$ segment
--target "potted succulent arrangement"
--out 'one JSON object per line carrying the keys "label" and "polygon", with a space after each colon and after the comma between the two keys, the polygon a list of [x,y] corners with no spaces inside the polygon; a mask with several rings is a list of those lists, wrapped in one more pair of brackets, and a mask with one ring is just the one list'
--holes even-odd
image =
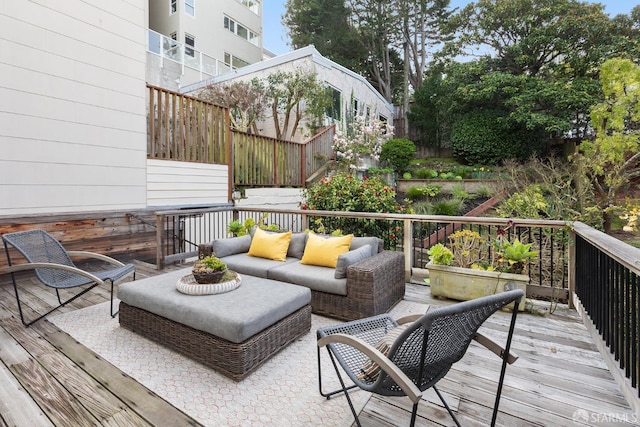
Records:
{"label": "potted succulent arrangement", "polygon": [[221,282],[228,270],[227,265],[213,254],[211,254],[202,258],[195,262],[192,268],[192,273],[194,278],[198,284],[212,284]]}
{"label": "potted succulent arrangement", "polygon": [[[530,280],[529,276],[525,272],[528,261],[538,256],[538,251],[531,250],[533,243],[522,243],[517,237],[511,241],[505,237],[505,230],[498,230],[494,239],[489,241],[483,237],[477,232],[465,229],[452,233],[449,237],[449,245],[437,244],[431,247],[428,252],[430,261],[427,267],[429,271],[429,282],[432,295],[445,297],[458,300],[468,300],[513,289],[521,289],[526,292],[526,287]],[[525,303],[523,299],[518,307],[520,311],[524,310]]]}

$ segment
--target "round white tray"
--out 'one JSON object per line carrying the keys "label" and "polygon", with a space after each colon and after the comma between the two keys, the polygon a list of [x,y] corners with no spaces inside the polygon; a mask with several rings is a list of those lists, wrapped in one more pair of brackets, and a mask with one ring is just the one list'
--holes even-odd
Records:
{"label": "round white tray", "polygon": [[198,284],[192,274],[181,277],[178,281],[176,285],[177,290],[182,293],[192,295],[206,295],[217,294],[231,291],[237,288],[241,283],[241,276],[236,272],[236,278],[230,281],[212,284]]}

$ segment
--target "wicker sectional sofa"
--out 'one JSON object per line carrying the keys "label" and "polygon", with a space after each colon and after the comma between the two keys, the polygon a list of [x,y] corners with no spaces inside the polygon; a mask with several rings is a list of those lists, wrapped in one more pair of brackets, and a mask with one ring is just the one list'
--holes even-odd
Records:
{"label": "wicker sectional sofa", "polygon": [[216,240],[200,247],[200,254],[206,254],[212,251],[227,264],[228,268],[239,273],[308,287],[311,291],[311,302],[312,312],[342,320],[352,320],[380,314],[386,312],[402,299],[405,291],[404,253],[383,250],[383,241],[375,237],[352,237],[348,252],[339,257],[335,268],[301,263],[307,243],[308,237],[307,233],[292,233],[285,260],[281,261],[248,255],[252,240],[252,235]]}

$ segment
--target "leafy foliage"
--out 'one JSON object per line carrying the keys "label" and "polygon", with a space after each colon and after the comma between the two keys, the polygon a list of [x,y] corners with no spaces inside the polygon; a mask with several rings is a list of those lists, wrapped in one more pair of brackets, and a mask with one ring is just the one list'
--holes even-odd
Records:
{"label": "leafy foliage", "polygon": [[596,202],[603,214],[604,226],[607,232],[611,227],[611,212],[615,207],[617,202],[616,197],[623,187],[633,179],[640,177],[640,67],[628,59],[611,59],[604,63],[601,70],[601,78],[602,88],[605,98],[603,102],[593,106],[591,114],[592,123],[598,129],[595,140],[582,142],[580,149],[581,155],[575,156],[574,161],[584,166],[596,192]]}
{"label": "leafy foliage", "polygon": [[[358,212],[394,213],[402,212],[402,208],[397,204],[395,190],[376,177],[361,180],[349,174],[339,173],[332,176],[324,178],[312,186],[303,190],[303,201],[300,207],[305,210],[316,210]],[[402,227],[394,221],[370,220],[366,219],[333,217],[324,219],[323,231],[340,229],[345,234],[353,233],[362,236],[374,236],[381,237],[388,236],[384,239],[387,246],[395,245],[402,237]]]}
{"label": "leafy foliage", "polygon": [[397,173],[401,174],[405,172],[411,160],[415,159],[416,147],[412,140],[404,138],[395,138],[387,141],[381,146],[380,161],[383,162],[388,161]]}
{"label": "leafy foliage", "polygon": [[466,114],[453,125],[451,137],[451,148],[454,156],[469,163],[495,165],[507,159],[515,159],[524,160],[531,156],[537,144],[537,140],[531,141],[532,131],[522,128],[515,128],[506,124],[503,120],[505,113],[498,110],[477,110]]}

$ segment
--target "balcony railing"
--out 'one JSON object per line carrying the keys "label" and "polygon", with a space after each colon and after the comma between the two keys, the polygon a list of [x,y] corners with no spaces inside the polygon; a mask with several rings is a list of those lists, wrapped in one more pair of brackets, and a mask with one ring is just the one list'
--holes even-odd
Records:
{"label": "balcony railing", "polygon": [[160,269],[166,264],[196,257],[199,243],[230,237],[226,227],[234,218],[243,221],[251,216],[257,223],[276,224],[281,228],[297,232],[323,225],[327,233],[339,227],[345,234],[352,232],[361,236],[374,235],[383,239],[387,250],[405,251],[406,280],[425,267],[428,258],[425,253],[432,244],[446,241],[446,235],[459,228],[470,228],[487,235],[497,228],[507,229],[511,236],[518,236],[524,243],[533,243],[533,248],[540,251],[540,256],[528,268],[532,283],[527,289],[527,297],[536,296],[548,300],[567,299],[570,305],[574,303],[586,314],[597,330],[604,346],[618,364],[625,394],[640,398],[638,383],[640,376],[640,280],[640,249],[636,249],[581,223],[572,224],[561,221],[517,220],[513,225],[506,219],[342,212],[287,210],[237,209],[230,206],[219,208],[157,212],[157,264]]}
{"label": "balcony railing", "polygon": [[200,72],[200,80],[204,80],[233,70],[233,68],[222,61],[208,55],[196,49],[178,41],[149,29],[147,41],[147,50],[159,56],[163,62],[165,60],[170,60]]}

